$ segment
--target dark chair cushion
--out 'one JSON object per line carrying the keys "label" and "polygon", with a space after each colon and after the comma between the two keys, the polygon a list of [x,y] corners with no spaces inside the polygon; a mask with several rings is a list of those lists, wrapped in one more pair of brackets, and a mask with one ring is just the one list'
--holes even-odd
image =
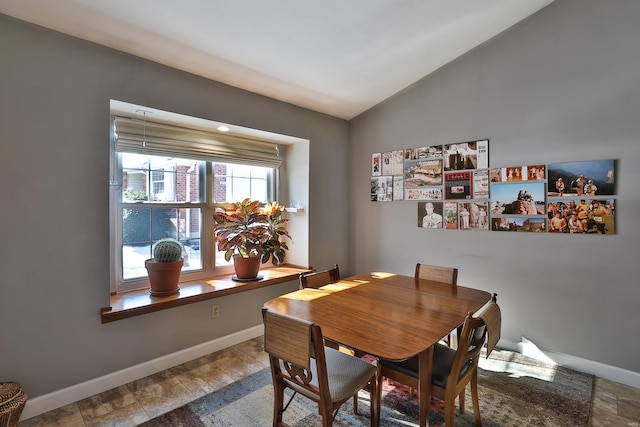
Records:
{"label": "dark chair cushion", "polygon": [[[434,349],[432,375],[432,384],[444,389],[456,354],[456,350],[437,343]],[[378,360],[380,364],[418,379],[418,357],[414,357],[404,361],[398,362],[393,362],[382,359]],[[462,367],[459,376],[465,375],[471,363],[465,363]]]}

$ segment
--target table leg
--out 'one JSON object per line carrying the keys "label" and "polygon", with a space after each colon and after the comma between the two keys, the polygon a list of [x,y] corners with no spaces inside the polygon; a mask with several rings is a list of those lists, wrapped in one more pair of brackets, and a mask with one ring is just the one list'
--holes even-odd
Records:
{"label": "table leg", "polygon": [[429,423],[430,400],[432,368],[433,352],[433,347],[430,347],[419,354],[419,370],[418,374],[419,378],[419,400],[420,422],[420,427],[427,427]]}

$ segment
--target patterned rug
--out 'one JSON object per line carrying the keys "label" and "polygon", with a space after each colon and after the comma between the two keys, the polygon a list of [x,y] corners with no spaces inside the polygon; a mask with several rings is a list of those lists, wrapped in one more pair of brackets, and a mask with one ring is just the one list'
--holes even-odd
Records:
{"label": "patterned rug", "polygon": [[[510,351],[494,350],[488,359],[481,359],[479,373],[479,389],[480,411],[484,427],[563,426],[588,426],[594,380],[593,376],[562,367],[553,366]],[[224,427],[235,427],[270,426],[272,422],[273,398],[270,370],[265,368],[249,377],[202,397],[188,404],[143,424],[144,427]],[[406,387],[395,383],[389,384],[384,382],[380,426],[417,426],[419,410],[417,398],[410,396]],[[321,421],[313,404],[306,398],[296,397],[284,414],[284,422],[293,427],[320,426]],[[359,395],[359,416],[353,414],[351,400],[342,406],[334,422],[335,427],[369,427],[369,394],[361,391]],[[456,405],[455,424],[461,427],[474,426],[470,392],[467,386],[466,409],[464,414],[460,414]],[[430,427],[441,427],[444,423],[444,402],[433,398],[430,413]]]}

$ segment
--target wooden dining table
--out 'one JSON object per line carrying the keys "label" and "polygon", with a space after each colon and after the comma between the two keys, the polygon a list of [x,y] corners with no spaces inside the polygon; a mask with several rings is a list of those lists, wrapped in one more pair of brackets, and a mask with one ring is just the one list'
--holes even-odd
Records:
{"label": "wooden dining table", "polygon": [[317,289],[301,289],[278,297],[263,304],[268,309],[310,321],[320,326],[325,337],[366,354],[394,361],[401,361],[415,356],[419,357],[420,426],[427,426],[430,406],[431,376],[433,346],[445,336],[462,324],[467,314],[476,312],[491,299],[491,293],[476,289],[391,273],[375,272],[349,277]]}

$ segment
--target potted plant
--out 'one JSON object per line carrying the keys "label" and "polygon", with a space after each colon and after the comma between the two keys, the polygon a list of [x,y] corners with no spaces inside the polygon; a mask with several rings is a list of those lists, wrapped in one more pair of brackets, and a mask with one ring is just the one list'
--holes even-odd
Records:
{"label": "potted plant", "polygon": [[149,281],[151,286],[150,293],[154,296],[165,296],[174,294],[179,292],[178,284],[183,263],[183,246],[178,240],[171,238],[168,238],[157,241],[153,248],[153,258],[145,260],[145,266],[148,272]]}
{"label": "potted plant", "polygon": [[252,201],[248,198],[242,201],[231,204],[227,210],[213,212],[213,218],[216,224],[214,229],[218,250],[225,253],[225,259],[229,262],[233,256],[236,275],[233,280],[259,280],[258,272],[261,264],[271,261],[274,266],[283,262],[288,248],[285,239],[291,239],[285,226],[289,220],[282,217],[284,206],[274,202],[261,207],[259,201]]}

